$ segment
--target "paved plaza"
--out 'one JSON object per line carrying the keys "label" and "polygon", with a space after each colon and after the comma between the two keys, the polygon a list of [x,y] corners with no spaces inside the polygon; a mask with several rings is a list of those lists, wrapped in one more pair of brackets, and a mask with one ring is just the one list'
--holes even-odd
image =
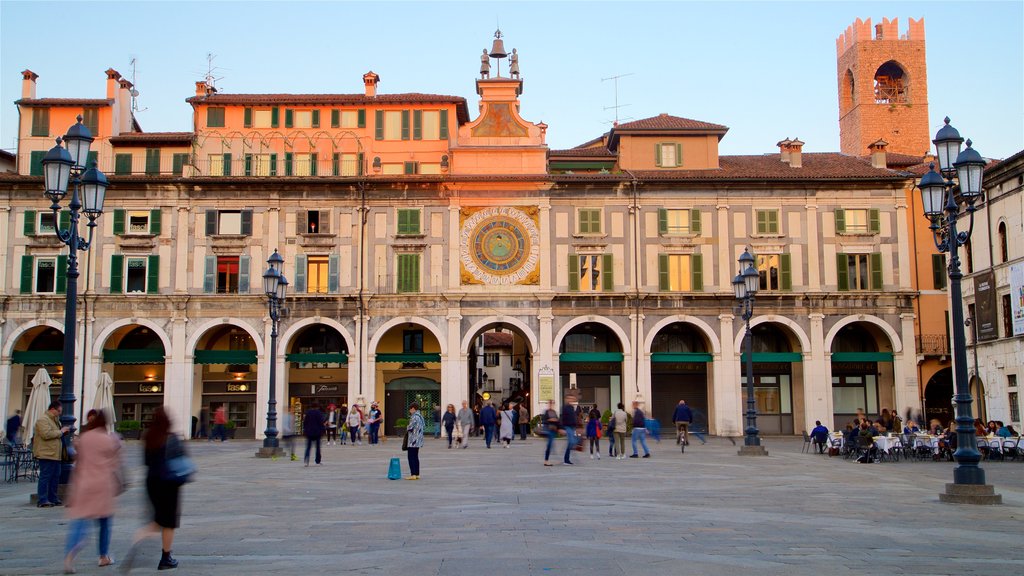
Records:
{"label": "paved plaza", "polygon": [[[575,453],[576,466],[542,467],[543,441],[535,439],[486,450],[477,438],[469,450],[447,450],[441,441],[429,440],[422,452],[422,478],[419,482],[386,480],[389,457],[402,454],[394,439],[380,446],[324,446],[324,465],[304,468],[301,461],[254,459],[257,441],[191,442],[190,449],[200,468],[196,481],[184,488],[182,525],[174,549],[182,574],[317,574],[496,575],[539,574],[608,575],[741,574],[1024,574],[1021,528],[1024,517],[1024,463],[985,462],[988,477],[1006,504],[994,507],[940,504],[937,495],[951,478],[952,463],[908,462],[865,465],[814,454],[801,454],[798,439],[767,439],[770,457],[739,457],[727,439],[711,438],[707,445],[694,445],[682,456],[672,441],[652,445],[652,459],[591,461],[585,454]],[[35,483],[0,484],[0,574],[59,574],[66,528],[61,509],[38,509],[28,504]],[[144,488],[138,480],[120,500],[111,550],[121,560],[146,510]],[[96,568],[95,533],[78,560],[79,574],[116,574],[115,568]],[[133,573],[153,572],[159,559],[159,544],[153,539],[140,556]],[[139,442],[128,447],[134,479],[142,479]]]}

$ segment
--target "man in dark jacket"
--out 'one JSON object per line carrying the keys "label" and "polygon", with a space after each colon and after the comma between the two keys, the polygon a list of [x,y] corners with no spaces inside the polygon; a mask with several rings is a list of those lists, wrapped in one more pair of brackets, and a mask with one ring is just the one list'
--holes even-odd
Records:
{"label": "man in dark jacket", "polygon": [[688,428],[693,420],[693,416],[692,411],[687,404],[685,400],[680,400],[672,416],[672,422],[677,426],[677,444],[682,443],[689,446],[688,437]]}
{"label": "man in dark jacket", "polygon": [[639,402],[633,401],[633,427],[631,441],[633,453],[629,458],[638,458],[637,441],[639,439],[644,452],[643,458],[650,458],[650,452],[646,440],[646,420],[644,411],[640,407]]}
{"label": "man in dark jacket", "polygon": [[822,425],[820,421],[816,421],[816,427],[811,431],[810,436],[817,448],[819,453],[820,454],[824,453],[825,444],[829,441],[829,433],[828,428]]}
{"label": "man in dark jacket", "polygon": [[324,434],[325,430],[325,422],[326,418],[319,408],[319,404],[314,402],[304,416],[303,425],[303,431],[306,438],[306,445],[304,457],[305,466],[308,467],[311,447],[315,442],[316,449],[315,456],[315,463],[321,466],[321,438]]}
{"label": "man in dark jacket", "polygon": [[575,398],[570,396],[566,400],[562,408],[560,423],[561,428],[565,430],[567,441],[563,464],[566,465],[573,465],[570,455],[576,443],[576,435],[575,430],[578,421],[577,418],[576,406],[574,406]]}
{"label": "man in dark jacket", "polygon": [[497,421],[497,415],[492,403],[489,403],[480,410],[480,424],[484,427],[486,445],[488,449],[491,448],[491,444],[494,434],[495,425]]}

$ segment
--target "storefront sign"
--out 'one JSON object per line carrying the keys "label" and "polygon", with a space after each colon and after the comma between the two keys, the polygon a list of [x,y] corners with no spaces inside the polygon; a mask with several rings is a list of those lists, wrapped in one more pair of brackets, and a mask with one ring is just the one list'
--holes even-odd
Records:
{"label": "storefront sign", "polygon": [[539,399],[542,401],[554,400],[554,374],[539,374],[538,389]]}
{"label": "storefront sign", "polygon": [[228,383],[226,387],[227,392],[251,392],[252,390],[251,386],[246,383],[241,383],[237,384],[233,383]]}
{"label": "storefront sign", "polygon": [[1009,276],[1010,278],[1010,291],[1012,324],[1012,331],[1014,336],[1024,335],[1024,263],[1017,263],[1010,266]]}
{"label": "storefront sign", "polygon": [[311,394],[314,395],[336,393],[339,391],[339,387],[337,384],[329,385],[322,384],[320,385],[313,384],[311,387]]}
{"label": "storefront sign", "polygon": [[163,389],[162,384],[156,383],[142,383],[138,385],[138,393],[162,393]]}
{"label": "storefront sign", "polygon": [[997,327],[997,311],[994,276],[994,272],[990,270],[977,275],[974,279],[975,297],[976,330],[978,341],[992,340],[998,338]]}

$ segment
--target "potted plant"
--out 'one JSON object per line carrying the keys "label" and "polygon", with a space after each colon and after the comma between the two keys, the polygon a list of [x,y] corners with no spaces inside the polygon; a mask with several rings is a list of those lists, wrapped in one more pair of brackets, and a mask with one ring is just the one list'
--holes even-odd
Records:
{"label": "potted plant", "polygon": [[409,423],[409,418],[398,418],[395,422],[395,434],[399,436],[404,435],[406,429]]}
{"label": "potted plant", "polygon": [[231,420],[227,420],[225,424],[225,432],[228,439],[234,439],[236,431],[237,426],[236,422]]}
{"label": "potted plant", "polygon": [[116,422],[115,429],[124,439],[135,440],[140,439],[142,427],[141,421],[136,420],[125,420]]}

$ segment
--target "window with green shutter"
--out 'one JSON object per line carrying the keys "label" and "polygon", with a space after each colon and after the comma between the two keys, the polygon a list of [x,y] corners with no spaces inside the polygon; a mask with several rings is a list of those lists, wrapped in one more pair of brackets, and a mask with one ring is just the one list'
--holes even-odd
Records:
{"label": "window with green shutter", "polygon": [[779,234],[779,214],[778,210],[756,210],[756,230],[758,234]]}
{"label": "window with green shutter", "polygon": [[439,139],[444,140],[449,140],[448,114],[448,110],[439,110]]}
{"label": "window with green shutter", "polygon": [[56,283],[55,292],[58,294],[62,294],[66,293],[67,277],[67,263],[68,255],[60,255],[56,257]]}
{"label": "window with green shutter", "polygon": [[699,235],[701,230],[701,214],[699,210],[695,209],[663,209],[658,210],[658,230],[660,235],[692,234]]}
{"label": "window with green shutter", "polygon": [[933,282],[933,288],[937,290],[943,290],[947,288],[947,267],[945,254],[933,254],[931,258],[932,262]]}
{"label": "window with green shutter", "polygon": [[21,294],[29,294],[33,292],[34,262],[34,256],[30,255],[23,255],[21,259],[21,268],[20,291]]}
{"label": "window with green shutter", "polygon": [[114,171],[115,175],[128,175],[132,173],[132,153],[119,153],[115,155],[115,167]]}
{"label": "window with green shutter", "polygon": [[413,110],[413,140],[422,140],[423,126],[423,112],[420,110]]}
{"label": "window with green shutter", "polygon": [[613,254],[603,254],[602,259],[601,268],[599,272],[601,280],[601,287],[602,291],[614,291],[613,258]]}
{"label": "window with green shutter", "polygon": [[71,222],[71,214],[68,209],[60,210],[59,217],[59,226],[61,230],[69,230]]}
{"label": "window with green shutter", "polygon": [[[221,107],[207,107],[207,127],[212,128],[220,128],[225,126],[225,108]],[[251,116],[250,118],[250,125],[251,123]],[[251,109],[248,109],[251,113]]]}
{"label": "window with green shutter", "polygon": [[703,291],[703,270],[701,254],[661,254],[658,258],[658,283],[660,291]]}
{"label": "window with green shutter", "polygon": [[311,128],[320,128],[320,109],[313,109],[311,112]]}
{"label": "window with green shutter", "polygon": [[365,128],[366,124],[366,109],[357,109],[357,128]]}
{"label": "window with green shutter", "polygon": [[253,123],[253,109],[250,107],[245,107],[243,113],[243,126],[247,128],[252,127]]}
{"label": "window with green shutter", "polygon": [[398,254],[397,263],[397,291],[400,293],[416,293],[420,292],[420,254]]}
{"label": "window with green shutter", "polygon": [[410,140],[410,110],[401,110],[401,140]]}
{"label": "window with green shutter", "polygon": [[601,209],[581,208],[577,210],[578,230],[578,234],[601,234]]}
{"label": "window with green shutter", "polygon": [[578,291],[580,288],[580,257],[576,254],[569,254],[568,259],[568,289],[571,291]]}
{"label": "window with green shutter", "polygon": [[182,176],[184,167],[188,163],[189,153],[175,153],[172,157],[172,174],[176,176]]}
{"label": "window with green shutter", "polygon": [[33,210],[25,210],[23,216],[24,219],[23,224],[23,235],[27,237],[32,237],[36,235],[36,226],[37,212]]}
{"label": "window with green shutter", "polygon": [[869,257],[870,273],[871,277],[870,282],[870,290],[883,290],[882,253],[871,253]]}
{"label": "window with green shutter", "polygon": [[159,294],[159,255],[149,255],[147,265],[147,293],[152,294]]}
{"label": "window with green shutter", "polygon": [[115,209],[112,216],[113,234],[117,236],[125,235],[126,211],[123,209]]}
{"label": "window with green shutter", "polygon": [[294,110],[286,108],[285,111],[285,117],[284,124],[285,128],[292,128],[294,125]]}
{"label": "window with green shutter", "polygon": [[845,209],[836,209],[834,214],[835,222],[835,232],[841,234],[846,232]]}
{"label": "window with green shutter", "polygon": [[124,290],[124,256],[120,254],[112,254],[110,258],[110,287],[109,289],[111,294],[121,294]]}
{"label": "window with green shutter", "polygon": [[849,279],[849,272],[848,255],[839,252],[836,256],[837,280],[837,290],[842,291],[846,291],[850,290]]}
{"label": "window with green shutter", "polygon": [[340,128],[340,109],[331,109],[331,128]]}
{"label": "window with green shutter", "polygon": [[83,119],[82,122],[84,126],[88,129],[93,138],[99,137],[99,108],[84,108],[82,112]]}
{"label": "window with green shutter", "polygon": [[293,286],[294,293],[298,294],[307,293],[307,256],[303,254],[296,255],[295,272],[293,280],[294,285]]}
{"label": "window with green shutter", "polygon": [[384,110],[375,110],[375,140],[383,140],[385,127],[384,126]]}
{"label": "window with green shutter", "polygon": [[272,128],[277,128],[279,125],[279,107],[271,107],[271,121],[270,123]]}
{"label": "window with green shutter", "polygon": [[149,226],[149,234],[156,236],[159,236],[161,233],[161,209],[153,209],[150,211]]}
{"label": "window with green shutter", "polygon": [[780,266],[781,290],[788,291],[792,290],[792,284],[791,255],[787,253],[779,255],[780,261]]}
{"label": "window with green shutter", "polygon": [[146,160],[145,171],[146,175],[158,175],[160,172],[160,162],[161,150],[158,148],[146,148]]}
{"label": "window with green shutter", "polygon": [[31,136],[38,137],[49,137],[50,112],[49,108],[33,108],[32,117]]}
{"label": "window with green shutter", "polygon": [[30,154],[30,158],[29,175],[34,176],[43,176],[43,170],[42,161],[48,151],[32,151]]}
{"label": "window with green shutter", "polygon": [[340,256],[337,254],[330,254],[328,258],[328,293],[337,293],[339,289]]}
{"label": "window with green shutter", "polygon": [[419,235],[421,230],[420,221],[421,209],[397,209],[397,235]]}
{"label": "window with green shutter", "polygon": [[223,169],[222,176],[232,176],[232,153],[224,153],[222,163]]}
{"label": "window with green shutter", "polygon": [[873,234],[877,234],[880,233],[880,211],[877,209],[870,209],[868,212],[868,231]]}
{"label": "window with green shutter", "polygon": [[285,176],[292,176],[294,171],[293,160],[293,153],[286,151],[284,160],[285,164]]}
{"label": "window with green shutter", "polygon": [[882,290],[883,286],[882,263],[881,253],[873,253],[871,254],[837,254],[837,284],[840,291]]}
{"label": "window with green shutter", "polygon": [[418,173],[418,162],[411,161],[404,162],[403,170],[404,174],[409,175],[414,175]]}

